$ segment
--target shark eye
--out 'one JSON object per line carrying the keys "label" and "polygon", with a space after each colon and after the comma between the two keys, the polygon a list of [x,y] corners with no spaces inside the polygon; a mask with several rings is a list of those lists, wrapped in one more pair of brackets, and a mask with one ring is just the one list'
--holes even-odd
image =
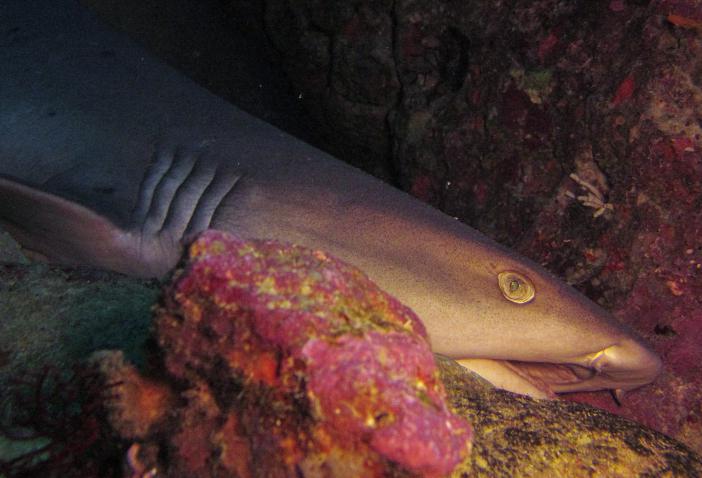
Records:
{"label": "shark eye", "polygon": [[529,302],[535,297],[535,289],[532,282],[525,275],[512,271],[505,271],[498,274],[498,284],[501,291],[505,298],[510,301],[519,304],[524,304]]}

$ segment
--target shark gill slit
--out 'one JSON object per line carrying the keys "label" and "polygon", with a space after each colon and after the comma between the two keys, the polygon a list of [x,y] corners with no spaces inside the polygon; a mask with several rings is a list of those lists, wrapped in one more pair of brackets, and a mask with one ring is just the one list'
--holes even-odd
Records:
{"label": "shark gill slit", "polygon": [[143,225],[147,234],[154,235],[158,235],[163,232],[165,226],[174,200],[177,195],[179,190],[192,172],[196,161],[191,153],[177,149],[174,156],[174,160],[171,166],[158,183],[154,192],[149,211]]}
{"label": "shark gill slit", "polygon": [[242,175],[230,174],[223,174],[218,177],[219,167],[214,172],[213,178],[203,191],[198,200],[191,218],[186,230],[186,235],[194,234],[209,228],[211,222],[217,210],[224,200],[233,190],[238,183]]}
{"label": "shark gill slit", "polygon": [[159,148],[155,153],[155,160],[147,170],[141,183],[138,202],[132,214],[132,229],[140,231],[140,240],[144,240],[149,236],[167,233],[178,239],[200,232],[208,228],[218,208],[239,181],[241,174],[228,174],[225,169],[217,167],[217,163],[203,158],[204,154],[196,150]]}
{"label": "shark gill slit", "polygon": [[153,195],[157,185],[161,180],[171,166],[173,157],[161,148],[157,148],[153,154],[151,163],[146,170],[143,178],[141,182],[137,203],[131,215],[131,229],[140,229],[151,206]]}
{"label": "shark gill slit", "polygon": [[194,163],[191,156],[180,154],[176,151],[172,152],[173,157],[168,168],[164,173],[160,169],[154,172],[161,173],[158,181],[149,181],[148,185],[156,183],[152,193],[146,191],[146,196],[151,198],[147,208],[147,212],[140,225],[141,229],[141,234],[147,236],[154,236],[159,234],[163,227],[167,217],[171,203],[176,194],[178,188],[193,169]]}
{"label": "shark gill slit", "polygon": [[195,159],[192,167],[186,176],[182,178],[168,204],[168,211],[159,233],[167,232],[173,237],[182,238],[196,212],[199,203],[209,186],[214,181],[216,168],[211,162],[203,160],[199,152],[187,152],[183,154],[192,155]]}

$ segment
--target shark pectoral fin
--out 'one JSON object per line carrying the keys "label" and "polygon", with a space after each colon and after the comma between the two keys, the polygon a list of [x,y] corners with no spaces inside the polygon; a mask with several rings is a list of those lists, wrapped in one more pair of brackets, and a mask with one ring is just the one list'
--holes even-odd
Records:
{"label": "shark pectoral fin", "polygon": [[6,177],[0,177],[0,224],[26,249],[47,258],[51,262],[81,264],[108,269],[139,277],[162,277],[175,266],[181,256],[184,244],[209,227],[218,207],[235,186],[241,176],[234,170],[217,170],[219,161],[207,158],[202,152],[188,148],[161,148],[142,182],[136,206],[132,213],[131,224],[128,228],[121,228],[108,219],[77,203],[18,182]]}
{"label": "shark pectoral fin", "polygon": [[0,176],[0,224],[19,242],[21,246],[37,255],[45,257],[49,262],[82,264],[111,269],[129,273],[129,263],[134,259],[130,246],[131,240],[129,232],[118,227],[102,216],[76,203]]}

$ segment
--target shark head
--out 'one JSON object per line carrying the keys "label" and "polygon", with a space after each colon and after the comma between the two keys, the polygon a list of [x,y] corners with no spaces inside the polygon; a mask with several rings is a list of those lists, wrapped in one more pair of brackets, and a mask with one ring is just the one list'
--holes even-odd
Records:
{"label": "shark head", "polygon": [[469,245],[465,243],[442,260],[443,267],[435,267],[434,275],[443,285],[434,287],[432,297],[418,297],[409,299],[427,325],[436,352],[452,357],[501,388],[538,397],[551,396],[556,393],[610,389],[621,392],[637,388],[654,380],[661,370],[661,359],[635,332],[618,321],[607,311],[533,262],[489,241],[471,241]]}

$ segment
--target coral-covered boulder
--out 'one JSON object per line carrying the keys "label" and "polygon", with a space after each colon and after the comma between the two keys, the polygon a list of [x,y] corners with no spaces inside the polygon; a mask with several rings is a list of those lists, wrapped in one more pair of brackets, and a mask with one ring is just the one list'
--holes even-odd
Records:
{"label": "coral-covered boulder", "polygon": [[[244,241],[225,233],[209,230],[190,246],[187,264],[175,276],[155,317],[155,338],[167,379],[143,378],[113,356],[102,357],[101,366],[110,381],[120,383],[119,396],[111,405],[111,423],[123,438],[140,442],[130,453],[130,467],[134,470],[157,468],[172,476],[370,476],[444,476],[467,458],[471,448],[471,428],[466,420],[453,414],[447,406],[446,395],[422,324],[412,311],[381,290],[357,269],[321,252],[271,241]],[[168,455],[168,463],[159,463],[156,457]]]}

